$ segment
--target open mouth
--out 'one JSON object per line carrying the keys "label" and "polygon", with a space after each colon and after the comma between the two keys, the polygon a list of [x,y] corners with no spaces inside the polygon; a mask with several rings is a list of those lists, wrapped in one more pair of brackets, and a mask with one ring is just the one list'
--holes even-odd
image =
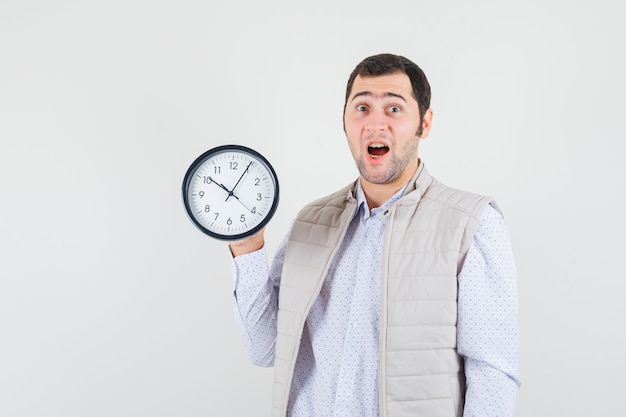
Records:
{"label": "open mouth", "polygon": [[386,154],[389,150],[389,148],[385,145],[378,143],[373,143],[368,146],[368,154],[369,154],[371,158],[376,159],[380,158]]}

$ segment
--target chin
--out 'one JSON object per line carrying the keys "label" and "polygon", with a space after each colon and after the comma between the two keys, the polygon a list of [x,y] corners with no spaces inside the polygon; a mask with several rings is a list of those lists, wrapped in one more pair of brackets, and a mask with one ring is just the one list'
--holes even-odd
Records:
{"label": "chin", "polygon": [[380,173],[374,173],[361,171],[361,177],[365,179],[368,183],[383,185],[381,184],[386,184],[394,182],[398,176],[391,173],[386,172]]}

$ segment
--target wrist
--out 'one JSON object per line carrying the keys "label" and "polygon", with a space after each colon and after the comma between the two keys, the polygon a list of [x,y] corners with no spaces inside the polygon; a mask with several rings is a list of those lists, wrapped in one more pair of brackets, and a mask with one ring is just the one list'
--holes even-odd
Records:
{"label": "wrist", "polygon": [[235,257],[254,252],[261,249],[264,245],[263,230],[247,238],[238,241],[234,241],[229,243],[229,247],[232,254]]}

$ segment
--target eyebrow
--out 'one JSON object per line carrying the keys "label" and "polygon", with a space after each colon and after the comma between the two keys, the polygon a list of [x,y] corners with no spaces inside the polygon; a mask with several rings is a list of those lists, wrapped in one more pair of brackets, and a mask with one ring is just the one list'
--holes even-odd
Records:
{"label": "eyebrow", "polygon": [[[354,101],[357,97],[366,96],[370,97],[374,95],[369,91],[364,91],[358,93],[354,95],[350,101]],[[402,95],[390,92],[383,93],[383,97],[395,97],[407,102],[407,101]]]}

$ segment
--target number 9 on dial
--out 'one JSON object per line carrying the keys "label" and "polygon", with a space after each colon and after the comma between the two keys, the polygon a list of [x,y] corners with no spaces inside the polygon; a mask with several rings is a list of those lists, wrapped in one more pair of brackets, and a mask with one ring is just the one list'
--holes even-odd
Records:
{"label": "number 9 on dial", "polygon": [[278,179],[272,166],[261,154],[254,150],[240,145],[224,145],[209,150],[197,158],[188,169],[183,181],[182,192],[185,209],[191,220],[203,233],[215,238],[225,240],[239,240],[258,232],[268,223],[277,208],[279,197]]}

